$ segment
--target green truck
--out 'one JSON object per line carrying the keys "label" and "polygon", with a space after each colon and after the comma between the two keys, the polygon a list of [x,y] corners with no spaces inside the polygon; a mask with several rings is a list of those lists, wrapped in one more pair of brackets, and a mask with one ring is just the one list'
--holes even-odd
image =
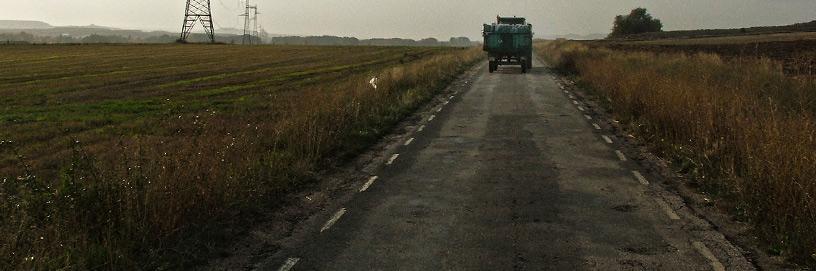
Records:
{"label": "green truck", "polygon": [[488,53],[489,61],[489,72],[493,72],[497,70],[499,65],[520,65],[522,69],[522,73],[526,73],[532,66],[532,25],[526,23],[526,19],[521,17],[501,17],[499,16],[496,23],[490,24],[484,24],[483,36],[484,38],[483,49]]}

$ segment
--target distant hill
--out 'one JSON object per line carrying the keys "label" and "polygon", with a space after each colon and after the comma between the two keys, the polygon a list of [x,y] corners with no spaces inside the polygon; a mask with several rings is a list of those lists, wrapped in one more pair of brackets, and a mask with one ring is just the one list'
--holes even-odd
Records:
{"label": "distant hill", "polygon": [[0,29],[48,29],[54,27],[49,24],[44,22],[38,21],[16,20],[0,20]]}
{"label": "distant hill", "polygon": [[64,26],[61,28],[68,28],[87,29],[97,29],[116,30],[121,30],[123,29],[113,27],[101,26],[93,24],[85,26]]}
{"label": "distant hill", "polygon": [[732,36],[748,35],[769,34],[781,33],[802,32],[816,32],[816,20],[810,22],[779,26],[766,26],[742,28],[724,29],[711,29],[689,30],[684,30],[657,32],[646,33],[630,35],[613,39],[616,40],[644,40],[667,39],[675,39],[696,38],[709,37]]}

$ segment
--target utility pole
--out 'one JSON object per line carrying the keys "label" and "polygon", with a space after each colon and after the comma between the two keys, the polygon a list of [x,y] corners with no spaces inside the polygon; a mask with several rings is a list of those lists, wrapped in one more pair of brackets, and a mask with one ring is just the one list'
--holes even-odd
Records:
{"label": "utility pole", "polygon": [[215,36],[211,11],[210,0],[187,0],[187,3],[185,11],[185,16],[179,41],[185,43],[197,21],[200,21],[211,43],[215,43]]}
{"label": "utility pole", "polygon": [[250,0],[245,0],[245,13],[238,16],[245,17],[244,24],[242,44],[248,45],[252,45],[254,41],[254,38],[259,38],[258,27],[258,10],[257,5],[250,5]]}

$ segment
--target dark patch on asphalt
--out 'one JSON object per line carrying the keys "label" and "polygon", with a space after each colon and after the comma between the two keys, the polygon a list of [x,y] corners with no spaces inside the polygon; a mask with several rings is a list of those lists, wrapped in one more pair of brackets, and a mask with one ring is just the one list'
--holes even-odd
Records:
{"label": "dark patch on asphalt", "polygon": [[[493,259],[485,259],[487,266],[497,259],[510,257],[501,254],[513,252],[512,266],[514,270],[523,270],[528,268],[529,259],[540,258],[537,262],[552,262],[542,256],[548,254],[545,246],[534,250],[529,250],[530,245],[520,246],[529,242],[531,237],[545,233],[538,230],[536,225],[543,222],[554,223],[559,220],[558,202],[560,197],[557,181],[558,175],[555,165],[542,154],[533,138],[533,133],[525,128],[539,120],[531,111],[531,115],[495,115],[488,118],[487,131],[480,149],[482,163],[477,174],[484,183],[476,196],[493,205],[490,209],[495,211],[483,215],[505,217],[504,221],[500,220],[494,222],[510,224],[507,230],[505,244],[499,244],[509,250],[495,250],[490,254]],[[522,98],[518,107],[531,107],[534,105],[524,103]],[[489,240],[493,243],[500,240]]]}
{"label": "dark patch on asphalt", "polygon": [[614,210],[622,212],[632,212],[640,208],[638,207],[640,206],[628,204],[625,204],[621,205],[617,205],[611,208]]}
{"label": "dark patch on asphalt", "polygon": [[676,248],[669,244],[664,242],[660,242],[658,243],[641,243],[624,246],[621,250],[622,251],[629,253],[641,255],[657,255],[669,253],[676,251]]}

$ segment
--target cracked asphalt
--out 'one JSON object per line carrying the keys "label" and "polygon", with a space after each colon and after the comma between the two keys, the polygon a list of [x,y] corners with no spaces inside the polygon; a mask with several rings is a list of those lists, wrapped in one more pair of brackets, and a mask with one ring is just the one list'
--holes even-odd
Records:
{"label": "cracked asphalt", "polygon": [[606,142],[596,120],[589,120],[541,63],[537,63],[529,74],[521,74],[519,68],[503,67],[496,73],[487,73],[485,64],[479,65],[472,86],[434,108],[432,117],[422,119],[422,128],[408,133],[387,164],[381,165],[374,179],[359,180],[366,188],[342,205],[342,210],[327,210],[321,219],[326,221],[298,246],[284,249],[288,259],[279,259],[258,269],[290,270],[753,270],[741,250],[730,243],[710,225],[683,206],[682,200],[662,188],[656,178],[645,172],[638,178],[639,166],[616,150],[616,141]]}

